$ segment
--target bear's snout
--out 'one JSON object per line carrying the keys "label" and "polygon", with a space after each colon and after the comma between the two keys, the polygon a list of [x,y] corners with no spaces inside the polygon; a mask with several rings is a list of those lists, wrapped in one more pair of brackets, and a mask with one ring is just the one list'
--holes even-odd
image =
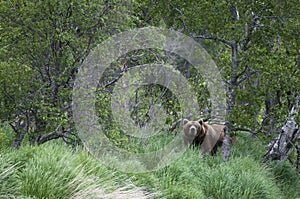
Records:
{"label": "bear's snout", "polygon": [[196,129],[196,127],[195,126],[191,126],[190,129],[191,134],[195,136],[197,132]]}

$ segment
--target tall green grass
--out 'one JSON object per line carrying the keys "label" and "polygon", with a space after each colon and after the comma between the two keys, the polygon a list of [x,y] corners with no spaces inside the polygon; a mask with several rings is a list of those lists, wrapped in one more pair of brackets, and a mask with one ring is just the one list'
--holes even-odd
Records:
{"label": "tall green grass", "polygon": [[29,146],[24,146],[17,150],[7,149],[1,153],[0,160],[1,165],[0,170],[1,175],[0,182],[0,198],[43,198],[47,199],[74,198],[108,198],[112,196],[119,198],[125,198],[129,196],[132,198],[146,198],[149,194],[145,192],[131,183],[124,174],[118,172],[107,168],[102,165],[84,150],[80,149],[75,151],[61,144],[47,143],[47,144],[33,147]]}
{"label": "tall green grass", "polygon": [[236,158],[228,162],[221,162],[219,157],[212,158],[210,157],[199,157],[199,152],[195,150],[190,150],[183,157],[167,167],[153,173],[140,175],[138,182],[142,184],[147,183],[147,178],[157,178],[152,185],[152,191],[156,187],[161,190],[165,198],[196,198],[194,199],[209,198],[223,199],[230,198],[284,198],[284,196],[276,184],[271,174],[266,167],[261,165],[251,158]]}
{"label": "tall green grass", "polygon": [[5,157],[1,154],[0,155],[0,198],[15,198],[15,195],[13,195],[19,191],[18,186],[18,176],[16,172],[18,168],[18,165],[12,162],[9,158]]}
{"label": "tall green grass", "polygon": [[[202,156],[198,148],[190,148],[176,161],[164,168],[152,172],[137,174],[125,174],[112,168],[108,168],[104,166],[90,154],[81,148],[73,149],[59,142],[50,142],[40,146],[23,146],[17,151],[4,146],[0,153],[0,198],[25,198],[30,199],[50,198],[135,198],[140,199],[144,198],[201,199],[208,198],[225,199],[229,198],[250,199],[262,198],[266,199],[279,198],[287,199],[300,197],[300,184],[299,173],[288,162],[280,163],[276,162],[268,163],[263,163],[263,155],[266,150],[260,140],[253,140],[250,135],[240,133],[238,142],[232,146],[232,156],[228,162],[223,162],[219,151],[216,157]],[[146,145],[147,150],[159,148],[167,141],[168,137],[159,141],[151,140],[151,145]],[[128,167],[134,167],[139,165],[128,162]]]}
{"label": "tall green grass", "polygon": [[[206,156],[201,156],[199,149],[195,148],[187,150],[183,156],[167,167],[151,173],[139,174],[135,183],[142,184],[147,184],[150,191],[161,190],[163,198],[193,198],[197,199],[206,198],[225,199],[229,198],[250,199],[258,199],[262,198],[266,199],[285,198],[287,199],[299,197],[300,193],[299,184],[300,184],[299,175],[291,168],[283,168],[275,162],[271,165],[263,162],[263,156],[265,149],[260,140],[253,140],[250,135],[240,134],[238,143],[232,145],[232,156],[228,162],[223,162],[219,151],[218,155],[214,157]],[[285,188],[289,185],[289,189]]]}
{"label": "tall green grass", "polygon": [[300,172],[298,171],[293,167],[291,165],[289,162],[272,162],[270,166],[270,169],[274,175],[277,184],[280,189],[285,196],[285,198],[300,198]]}

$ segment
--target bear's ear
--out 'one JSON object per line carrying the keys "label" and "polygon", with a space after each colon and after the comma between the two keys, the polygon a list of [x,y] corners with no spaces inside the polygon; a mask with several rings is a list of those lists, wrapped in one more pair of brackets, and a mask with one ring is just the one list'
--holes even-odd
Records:
{"label": "bear's ear", "polygon": [[202,125],[203,124],[203,120],[199,120],[199,124]]}
{"label": "bear's ear", "polygon": [[188,123],[190,121],[186,119],[183,119],[183,123],[184,125]]}

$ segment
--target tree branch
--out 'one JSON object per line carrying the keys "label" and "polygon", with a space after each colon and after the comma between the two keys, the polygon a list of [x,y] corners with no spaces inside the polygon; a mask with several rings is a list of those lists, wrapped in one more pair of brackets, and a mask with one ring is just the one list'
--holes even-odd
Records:
{"label": "tree branch", "polygon": [[198,35],[192,34],[194,35],[190,35],[194,38],[207,39],[217,41],[224,43],[227,47],[232,47],[233,43],[232,42],[222,38],[216,37],[218,36],[208,35]]}
{"label": "tree branch", "polygon": [[258,133],[254,131],[246,128],[238,127],[236,128],[230,129],[233,131],[243,131],[251,133],[251,134],[256,136],[257,134]]}
{"label": "tree branch", "polygon": [[50,134],[49,134],[46,136],[42,138],[37,141],[38,142],[38,146],[39,145],[51,140],[56,139],[63,137],[63,134],[59,133],[52,133]]}
{"label": "tree branch", "polygon": [[192,34],[188,27],[186,22],[182,16],[184,15],[182,11],[174,6],[171,2],[170,4],[174,10],[178,12],[181,16],[180,19],[183,24],[184,28],[189,34],[191,37],[196,38],[203,39],[207,39],[217,41],[224,43],[227,47],[232,47],[232,42],[225,39],[214,36],[212,34],[208,35],[198,35]]}
{"label": "tree branch", "polygon": [[[241,84],[242,82],[248,79],[253,75],[258,72],[255,71],[253,71],[247,75],[243,78],[236,82],[237,85]],[[239,76],[240,76],[240,75],[239,74]]]}
{"label": "tree branch", "polygon": [[[179,19],[182,21],[182,22],[185,30],[189,32],[190,33],[189,29],[187,27],[185,20],[182,18]],[[172,3],[169,4],[173,7],[173,9],[179,13],[180,13],[181,16],[183,16],[183,14],[181,10],[175,7],[174,7]]]}

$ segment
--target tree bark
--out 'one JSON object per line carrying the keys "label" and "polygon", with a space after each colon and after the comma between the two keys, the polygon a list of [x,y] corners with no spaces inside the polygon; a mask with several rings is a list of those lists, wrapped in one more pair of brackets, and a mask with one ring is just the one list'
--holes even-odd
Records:
{"label": "tree bark", "polygon": [[297,142],[300,138],[300,129],[295,120],[295,115],[297,115],[299,110],[299,106],[297,106],[292,108],[290,112],[289,117],[286,122],[282,128],[280,133],[277,138],[272,141],[269,145],[271,146],[269,150],[265,155],[266,160],[278,160],[283,161],[287,159],[295,147],[297,151],[298,145],[297,147]]}
{"label": "tree bark", "polygon": [[21,143],[23,140],[26,134],[26,131],[25,130],[19,133],[18,134],[14,140],[12,144],[12,148],[13,147],[17,149],[20,147]]}
{"label": "tree bark", "polygon": [[17,149],[20,147],[21,143],[23,140],[25,136],[29,129],[29,117],[27,113],[25,118],[23,118],[20,116],[16,116],[15,121],[16,122],[10,123],[11,128],[12,127],[16,134],[16,136],[12,144],[12,148],[13,147]]}
{"label": "tree bark", "polygon": [[228,135],[227,127],[225,127],[224,130],[224,135],[225,133],[222,147],[222,157],[223,161],[227,161],[229,158],[231,154],[231,143],[232,139],[230,135],[229,133]]}
{"label": "tree bark", "polygon": [[63,134],[59,133],[51,133],[53,134],[48,134],[48,135],[44,137],[39,139],[38,141],[38,145],[39,145],[51,140],[56,139],[63,137]]}

